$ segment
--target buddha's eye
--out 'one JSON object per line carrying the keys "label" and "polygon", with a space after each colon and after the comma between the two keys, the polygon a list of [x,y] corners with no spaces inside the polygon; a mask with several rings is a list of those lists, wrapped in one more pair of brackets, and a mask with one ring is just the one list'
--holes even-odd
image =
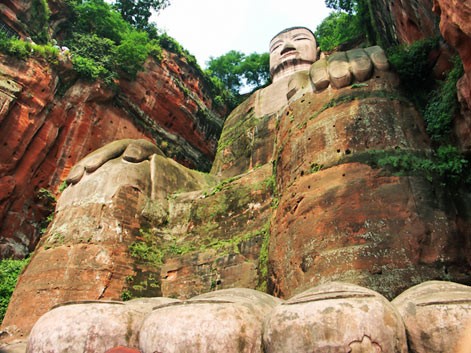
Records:
{"label": "buddha's eye", "polygon": [[275,41],[272,45],[270,49],[270,53],[272,53],[278,49],[282,46],[284,42],[282,40],[279,40]]}
{"label": "buddha's eye", "polygon": [[298,37],[293,40],[297,41],[310,40],[309,38],[305,37]]}

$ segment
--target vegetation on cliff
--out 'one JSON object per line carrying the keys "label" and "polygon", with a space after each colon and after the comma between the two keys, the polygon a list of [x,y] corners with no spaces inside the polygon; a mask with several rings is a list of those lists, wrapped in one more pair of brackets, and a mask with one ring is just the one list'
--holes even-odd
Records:
{"label": "vegetation on cliff", "polygon": [[[150,56],[158,61],[162,59],[162,49],[176,54],[194,68],[203,78],[218,104],[234,106],[234,96],[216,76],[202,70],[198,65],[195,58],[176,41],[165,33],[160,33],[155,24],[149,22],[151,9],[160,10],[170,3],[166,0],[119,0],[111,4],[102,0],[67,0],[67,19],[58,30],[59,43],[48,35],[49,9],[45,0],[36,0],[43,7],[35,7],[39,24],[31,27],[30,33],[33,41],[25,41],[10,37],[0,31],[0,52],[23,59],[33,56],[46,58],[52,63],[57,64],[60,57],[71,60],[74,69],[83,79],[94,80],[100,79],[112,86],[116,78],[135,79],[137,73],[142,70],[146,59]],[[61,47],[68,48],[62,52]]]}
{"label": "vegetation on cliff", "polygon": [[322,52],[327,52],[332,50],[344,43],[364,37],[359,21],[359,17],[351,14],[340,11],[333,12],[316,28],[315,37]]}
{"label": "vegetation on cliff", "polygon": [[17,282],[19,275],[24,268],[29,262],[29,258],[27,259],[18,260],[14,259],[4,259],[0,261],[0,322],[2,321],[6,312],[8,304],[10,300],[12,294]]}

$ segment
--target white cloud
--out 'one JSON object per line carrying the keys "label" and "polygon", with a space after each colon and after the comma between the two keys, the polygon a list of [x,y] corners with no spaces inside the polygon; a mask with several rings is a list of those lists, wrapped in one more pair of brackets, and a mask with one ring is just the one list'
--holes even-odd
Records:
{"label": "white cloud", "polygon": [[215,0],[171,0],[171,5],[152,18],[151,20],[157,23],[157,27],[164,30],[197,58],[199,63],[203,68],[210,57],[217,57],[226,53],[231,50],[237,50],[247,54],[254,52],[262,53],[268,51],[269,42],[273,36],[283,29],[294,26],[305,26],[314,31],[323,19],[328,15],[329,11],[325,6],[324,0],[236,0],[231,1]]}

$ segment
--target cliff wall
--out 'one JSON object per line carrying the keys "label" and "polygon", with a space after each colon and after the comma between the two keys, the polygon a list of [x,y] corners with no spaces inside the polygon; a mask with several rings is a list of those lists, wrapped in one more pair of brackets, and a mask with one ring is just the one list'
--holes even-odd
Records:
{"label": "cliff wall", "polygon": [[442,36],[444,40],[441,44],[440,52],[435,56],[435,74],[440,77],[449,67],[448,61],[451,56],[457,53],[460,57],[463,63],[465,74],[458,83],[458,96],[461,107],[461,112],[454,120],[454,131],[459,145],[463,151],[470,152],[471,146],[471,34],[470,18],[471,14],[471,2],[467,0],[463,1],[455,0],[379,0],[370,2],[372,10],[374,24],[377,31],[377,35],[382,45],[386,47],[397,44],[410,44],[417,40]]}
{"label": "cliff wall", "polygon": [[203,78],[183,59],[170,52],[165,52],[161,63],[148,59],[143,70],[134,81],[120,80],[115,88],[110,88],[100,82],[88,82],[77,79],[68,61],[61,61],[57,66],[40,59],[20,60],[2,55],[0,59],[0,143],[2,147],[0,154],[0,231],[2,235],[0,250],[0,257],[24,256],[34,249],[40,235],[41,222],[52,210],[46,198],[37,196],[41,188],[50,190],[53,194],[58,195],[58,188],[74,164],[88,153],[114,140],[124,138],[143,138],[158,144],[168,156],[187,166],[202,170],[209,170],[216,148],[217,140],[223,123],[222,114],[214,109]]}

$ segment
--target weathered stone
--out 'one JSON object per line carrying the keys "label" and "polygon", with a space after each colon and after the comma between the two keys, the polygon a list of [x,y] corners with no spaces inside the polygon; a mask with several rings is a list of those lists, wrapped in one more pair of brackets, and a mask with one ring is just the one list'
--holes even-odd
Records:
{"label": "weathered stone", "polygon": [[440,31],[443,37],[458,53],[462,61],[465,72],[458,85],[458,95],[461,105],[461,115],[455,119],[454,130],[458,138],[462,149],[469,153],[471,150],[471,139],[469,134],[471,123],[471,25],[469,19],[471,16],[471,4],[467,1],[445,0],[434,0],[435,10],[440,16]]}
{"label": "weathered stone", "polygon": [[118,346],[120,347],[115,347],[108,350],[104,353],[140,353],[140,351],[136,349],[126,347]]}
{"label": "weathered stone", "polygon": [[38,320],[32,330],[28,340],[27,353],[59,353],[63,352],[92,353],[104,352],[116,346],[124,346],[137,348],[139,331],[143,320],[154,306],[175,302],[175,299],[161,298],[153,298],[142,301],[136,300],[127,303],[117,302],[89,302],[65,304],[52,309]]}
{"label": "weathered stone", "polygon": [[[138,163],[131,163],[120,157],[108,161],[91,174],[85,171],[79,183],[70,186],[65,189],[58,203],[54,220],[29,265],[30,267],[19,281],[18,288],[11,300],[12,306],[19,306],[6,315],[3,325],[8,326],[14,323],[24,335],[39,317],[56,304],[71,300],[100,299],[120,299],[128,278],[135,273],[135,262],[131,257],[128,250],[129,245],[133,243],[143,227],[145,210],[152,201],[155,203],[152,216],[155,220],[159,217],[166,218],[168,213],[167,190],[178,190],[182,191],[200,189],[211,184],[211,178],[205,174],[189,170],[170,159],[154,154],[152,158]],[[34,311],[18,304],[30,296],[42,292],[48,292],[36,301]],[[91,165],[99,159],[96,154],[91,157]],[[121,152],[127,147],[117,144]]]}
{"label": "weathered stone", "polygon": [[226,352],[231,353],[254,352],[262,352],[262,326],[265,316],[278,304],[279,300],[266,294],[248,289],[241,289],[237,288],[218,291],[202,295],[185,302],[157,307],[147,318],[144,322],[140,332],[139,345],[143,353],[163,352],[174,353],[180,352],[193,353]]}
{"label": "weathered stone", "polygon": [[431,281],[422,283],[407,290],[392,301],[402,317],[406,328],[410,351],[412,353],[452,353],[458,351],[457,344],[465,333],[467,323],[471,321],[471,287],[449,282]]}
{"label": "weathered stone", "polygon": [[[368,86],[355,89],[345,88],[335,91],[328,89],[320,93],[308,93],[288,106],[279,123],[276,151],[277,186],[281,197],[271,228],[269,259],[271,289],[275,295],[287,298],[321,282],[341,280],[355,283],[375,290],[391,299],[407,288],[422,281],[451,275],[454,280],[460,281],[466,279],[467,257],[466,232],[460,225],[463,220],[453,221],[457,206],[450,206],[450,197],[437,198],[435,187],[423,178],[391,175],[378,167],[378,160],[400,152],[426,156],[429,152],[428,142],[419,113],[395,89],[395,78],[389,73],[376,71],[375,78],[366,82]],[[462,263],[458,268],[452,265]]]}
{"label": "weathered stone", "polygon": [[407,353],[407,342],[403,323],[400,316],[393,306],[383,297],[375,292],[355,285],[343,283],[329,283],[308,290],[284,302],[273,310],[265,322],[263,337],[265,352],[270,353],[285,353],[312,352],[316,353],[333,352],[366,352],[370,353],[389,352]]}
{"label": "weathered stone", "polygon": [[[0,143],[2,147],[0,155],[0,179],[9,178],[9,186],[16,185],[7,198],[0,201],[0,218],[1,222],[0,257],[25,256],[36,247],[40,233],[37,223],[46,218],[49,210],[38,209],[34,197],[40,188],[47,188],[57,195],[57,190],[73,165],[87,154],[114,140],[125,138],[156,140],[169,156],[188,166],[209,170],[216,148],[217,138],[222,126],[222,119],[214,107],[203,78],[187,63],[172,53],[164,52],[164,60],[160,65],[149,59],[135,81],[120,80],[120,94],[100,82],[89,83],[77,80],[69,75],[73,67],[60,64],[57,68],[40,59],[19,60],[2,55],[0,69]],[[28,6],[21,10],[28,11]]]}

